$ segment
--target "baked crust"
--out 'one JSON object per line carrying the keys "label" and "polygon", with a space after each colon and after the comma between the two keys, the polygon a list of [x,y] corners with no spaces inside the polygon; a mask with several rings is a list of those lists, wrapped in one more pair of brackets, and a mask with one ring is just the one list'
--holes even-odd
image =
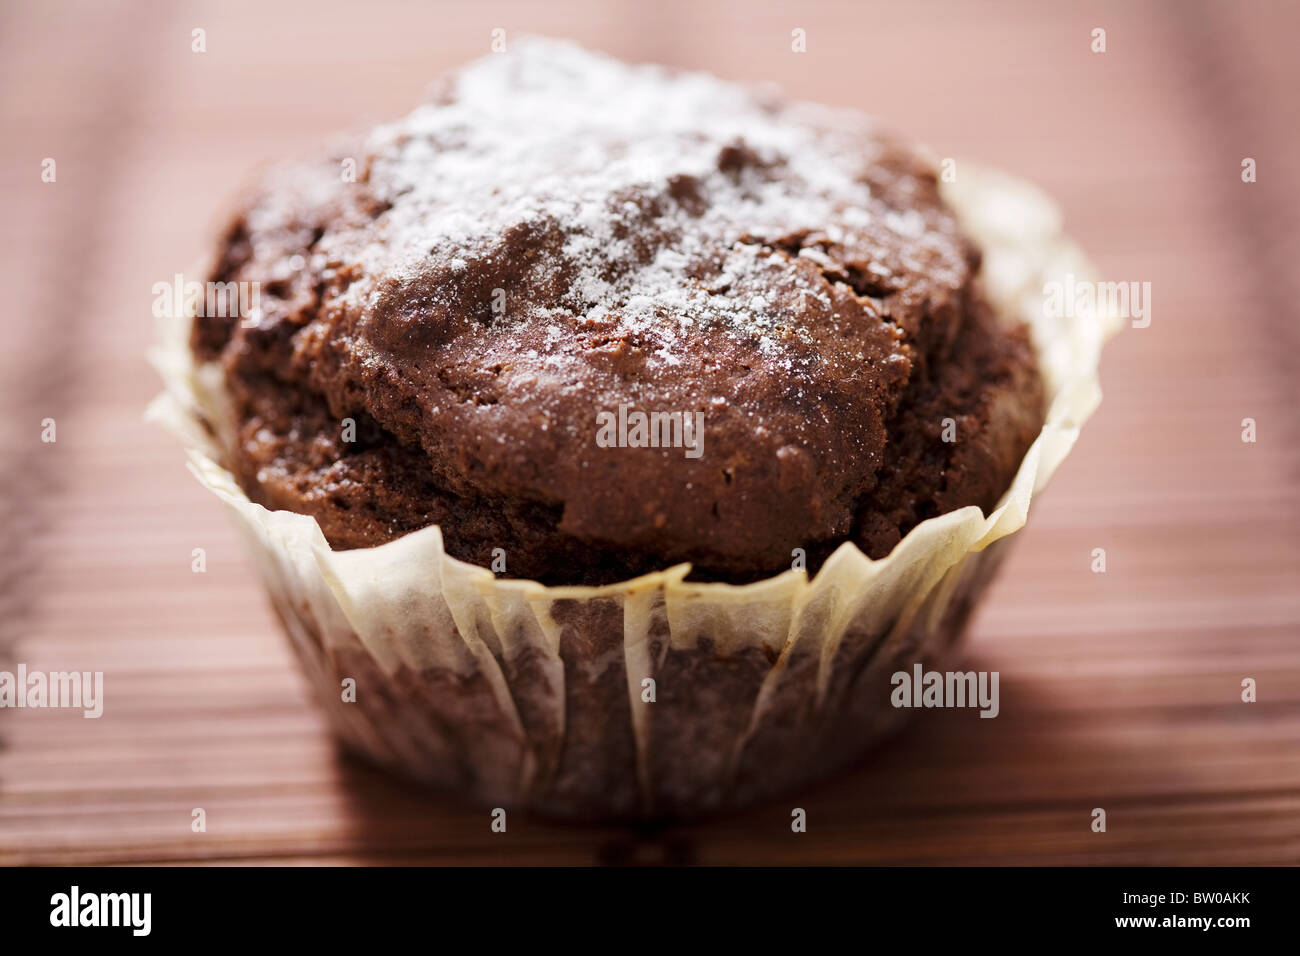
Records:
{"label": "baked crust", "polygon": [[[261,311],[252,322],[201,315],[191,341],[199,359],[222,361],[238,432],[227,463],[253,501],[314,516],[335,548],[368,547],[437,522],[450,555],[485,566],[503,548],[507,575],[556,584],[601,584],[687,561],[702,580],[754,581],[790,567],[793,549],[804,548],[811,571],[845,539],[881,558],[920,520],[970,505],[993,508],[1043,424],[1042,386],[1025,332],[998,320],[979,289],[979,254],[940,198],[934,169],[917,152],[883,134],[861,115],[789,102],[701,76],[623,64],[545,41],[473,64],[440,84],[428,105],[323,160],[275,170],[244,202],[223,240],[211,280],[259,282]],[[599,422],[620,409],[703,416],[700,456],[682,447],[601,447]]]}

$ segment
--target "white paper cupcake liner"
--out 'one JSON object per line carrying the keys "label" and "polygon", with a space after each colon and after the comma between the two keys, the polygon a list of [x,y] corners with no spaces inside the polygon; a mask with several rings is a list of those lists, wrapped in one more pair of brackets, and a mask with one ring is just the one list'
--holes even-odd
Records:
{"label": "white paper cupcake liner", "polygon": [[[946,659],[1005,550],[1004,538],[1024,525],[1033,495],[1042,490],[1100,400],[1097,370],[1102,345],[1120,326],[1111,314],[1049,315],[1044,308],[1044,283],[1093,274],[1081,252],[1062,235],[1059,212],[1038,190],[1003,175],[962,166],[960,182],[946,185],[946,196],[983,252],[986,289],[996,308],[1029,323],[1050,403],[1045,424],[998,507],[988,517],[972,506],[921,522],[886,558],[871,561],[852,542],[842,545],[813,577],[795,570],[746,586],[686,582],[688,564],[604,587],[546,587],[534,582],[498,579],[488,570],[448,556],[435,525],[370,550],[332,551],[314,518],[254,505],[220,462],[229,437],[218,369],[192,364],[186,320],[168,323],[153,359],[167,387],[149,410],[188,446],[192,473],[230,507],[250,543],[275,608],[340,737],[349,747],[405,774],[490,805],[585,818],[699,814],[765,799],[830,773],[891,731],[907,712],[891,707],[889,675],[920,662],[931,668]],[[343,701],[346,678],[355,680],[355,702]],[[643,700],[645,679],[654,680],[654,702]]]}

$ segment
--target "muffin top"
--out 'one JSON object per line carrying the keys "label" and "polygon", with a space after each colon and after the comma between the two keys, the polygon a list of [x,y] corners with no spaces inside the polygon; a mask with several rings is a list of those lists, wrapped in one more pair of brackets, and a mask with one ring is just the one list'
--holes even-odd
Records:
{"label": "muffin top", "polygon": [[932,164],[857,113],[796,103],[698,74],[625,64],[558,43],[535,40],[485,58],[436,84],[428,103],[319,161],[277,168],[246,197],[224,238],[209,280],[259,283],[259,309],[247,320],[200,315],[191,340],[200,360],[221,360],[236,420],[229,464],[254,501],[314,515],[334,547],[371,546],[435,522],[450,554],[485,565],[504,555],[506,574],[557,583],[604,583],[687,560],[703,578],[744,582],[785,569],[802,548],[811,569],[846,539],[881,557],[919,520],[966,505],[993,507],[1042,424],[1042,388],[1024,331],[999,322],[979,291],[979,254],[941,199]]}

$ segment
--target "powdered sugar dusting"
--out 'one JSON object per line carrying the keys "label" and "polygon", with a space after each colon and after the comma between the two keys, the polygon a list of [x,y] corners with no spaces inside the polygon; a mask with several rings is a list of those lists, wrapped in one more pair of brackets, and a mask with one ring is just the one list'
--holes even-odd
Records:
{"label": "powdered sugar dusting", "polygon": [[[918,214],[895,213],[873,196],[861,173],[870,160],[869,122],[858,113],[768,100],[760,93],[700,74],[627,64],[553,40],[513,43],[510,53],[489,56],[460,71],[439,95],[404,119],[374,131],[368,143],[369,178],[378,199],[390,207],[367,255],[369,273],[411,278],[442,264],[451,282],[502,253],[502,237],[521,229],[539,238],[529,274],[531,283],[564,282],[563,293],[542,303],[514,303],[513,317],[611,323],[646,344],[654,362],[675,364],[676,330],[701,324],[722,325],[777,355],[782,337],[799,333],[789,303],[829,302],[818,272],[771,268],[772,243],[816,233],[830,247],[882,219],[893,232],[912,240],[924,234],[925,220]],[[822,267],[831,265],[823,248],[790,249]],[[561,322],[547,334],[553,342],[562,338]],[[362,284],[351,295],[375,294]]]}

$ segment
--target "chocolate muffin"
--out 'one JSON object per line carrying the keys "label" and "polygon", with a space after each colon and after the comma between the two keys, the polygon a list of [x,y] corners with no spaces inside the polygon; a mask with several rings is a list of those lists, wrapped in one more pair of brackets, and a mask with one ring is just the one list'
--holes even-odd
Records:
{"label": "chocolate muffin", "polygon": [[980,255],[940,196],[933,165],[858,114],[792,103],[697,75],[629,65],[536,41],[475,64],[443,82],[415,113],[322,160],[278,169],[248,199],[225,235],[210,281],[260,283],[260,313],[253,321],[201,316],[192,331],[196,358],[222,361],[238,430],[228,461],[252,501],[314,517],[335,549],[370,547],[436,523],[450,555],[485,567],[502,555],[507,575],[553,584],[607,584],[689,561],[693,580],[749,582],[780,573],[802,556],[810,572],[846,540],[879,559],[920,521],[970,505],[992,510],[1043,424],[1043,387],[1025,329],[997,318],[980,287]]}
{"label": "chocolate muffin", "polygon": [[154,358],[168,389],[152,408],[189,446],[193,473],[231,509],[250,544],[277,615],[344,744],[400,773],[488,805],[585,819],[696,816],[785,794],[850,762],[901,724],[890,675],[949,663],[970,615],[1031,507],[1099,400],[1096,363],[1114,323],[1102,316],[1056,315],[1041,307],[1046,283],[1092,273],[1044,196],[1011,178],[963,165],[956,182],[939,181],[929,160],[856,113],[801,104],[699,75],[619,62],[545,41],[513,45],[443,80],[415,113],[317,159],[273,170],[241,203],[206,276],[211,287],[257,290],[255,307],[226,318],[214,311],[173,322]]}

